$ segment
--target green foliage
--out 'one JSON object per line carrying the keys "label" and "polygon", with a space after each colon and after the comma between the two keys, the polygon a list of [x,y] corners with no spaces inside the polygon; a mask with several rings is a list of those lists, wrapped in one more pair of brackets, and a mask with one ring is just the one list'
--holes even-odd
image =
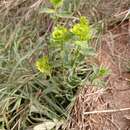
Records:
{"label": "green foliage", "polygon": [[[50,100],[46,100],[47,107],[54,113],[52,114],[51,112],[52,117],[54,118],[57,114],[66,117],[67,113],[66,110],[70,104],[74,101],[75,97],[76,90],[80,87],[83,86],[88,79],[86,78],[88,74],[91,70],[92,72],[91,67],[90,67],[86,64],[85,59],[88,57],[92,57],[95,55],[95,51],[92,47],[90,42],[92,38],[92,31],[88,21],[86,17],[80,17],[78,21],[72,25],[73,26],[68,27],[61,25],[60,26],[60,22],[58,23],[54,26],[47,42],[48,54],[49,63],[51,64],[51,70],[50,77],[46,80],[47,84],[45,86],[46,90],[44,90],[44,94],[46,94],[46,98]],[[43,59],[37,61],[38,65],[36,66],[39,71],[43,73],[42,75],[40,72],[39,76],[43,75],[43,77],[47,77],[47,73],[45,73],[45,68],[44,64]],[[55,19],[52,20],[56,20],[59,19],[58,15],[54,15]],[[43,99],[44,101],[45,99],[45,95]]]}
{"label": "green foliage", "polygon": [[58,7],[62,5],[63,1],[64,0],[50,0],[50,3],[54,4],[53,5],[53,6]]}
{"label": "green foliage", "polygon": [[98,77],[104,77],[108,75],[110,73],[109,70],[102,66],[101,66],[98,71],[97,76]]}
{"label": "green foliage", "polygon": [[[51,71],[50,78],[46,81],[52,86],[50,89],[50,86],[46,85],[46,91],[45,91],[50,101],[52,99],[51,103],[47,100],[47,104],[49,104],[48,108],[52,111],[57,114],[57,110],[60,115],[66,116],[67,113],[65,112],[69,104],[74,100],[74,96],[77,89],[85,83],[88,72],[88,66],[85,62],[85,58],[88,57],[93,57],[95,53],[94,49],[91,46],[90,40],[92,39],[92,31],[88,21],[85,16],[76,19],[79,19],[78,23],[73,24],[71,27],[66,27],[62,25],[59,23],[53,27],[52,31],[49,37],[51,39],[49,40],[48,41],[48,54],[51,65]],[[42,62],[43,62],[43,58],[42,60],[36,62],[40,62],[40,66],[41,68],[39,70],[39,65],[36,66],[39,71],[41,72],[45,72],[45,67]],[[53,20],[57,20],[59,17],[56,11],[53,16],[57,18]],[[42,73],[44,74],[42,75],[46,77],[46,73]]]}
{"label": "green foliage", "polygon": [[109,77],[110,71],[110,70],[103,66],[97,67],[98,66],[93,66],[93,72],[91,76],[91,80],[93,84],[97,86],[102,86],[100,87],[105,86],[105,84],[104,77],[105,79],[108,75]]}
{"label": "green foliage", "polygon": [[51,4],[52,2],[53,7],[51,8],[46,7],[42,7],[39,12],[41,13],[45,13],[50,14],[51,17],[54,18],[56,17],[61,18],[71,18],[73,14],[73,13],[72,9],[71,11],[67,11],[64,9],[65,3],[65,1],[63,0],[50,0]]}
{"label": "green foliage", "polygon": [[[42,4],[37,3],[35,4],[32,2],[27,8],[31,9],[34,7],[31,5],[36,5],[35,11],[37,11],[37,5],[41,5],[40,10],[40,14],[37,12],[33,13],[33,12],[26,16],[36,16],[31,18],[31,20],[27,21],[23,19],[20,15],[19,11],[17,12],[18,16],[14,19],[12,19],[11,14],[0,26],[0,33],[1,37],[0,42],[0,129],[16,130],[24,130],[30,125],[41,122],[45,121],[45,119],[53,120],[55,119],[60,120],[64,120],[68,116],[70,108],[73,107],[74,102],[76,93],[78,88],[83,86],[87,81],[91,81],[90,77],[89,77],[92,72],[93,74],[97,73],[94,79],[100,75],[101,78],[105,74],[104,70],[100,72],[93,71],[92,65],[85,62],[88,57],[94,58],[95,54],[95,49],[91,46],[92,32],[92,28],[89,24],[88,20],[84,17],[80,17],[80,18],[72,16],[74,10],[76,10],[79,2],[79,0],[72,0],[58,1],[51,0],[52,8],[47,8],[49,7],[43,9]],[[18,9],[21,7],[23,11],[24,4],[18,3]],[[47,15],[41,15],[41,13],[48,13],[53,19],[48,18]],[[17,10],[15,5],[10,12],[10,13],[15,14],[15,10],[13,10],[14,7]],[[19,22],[19,18],[21,20],[19,24],[15,26],[15,22]],[[24,15],[24,12],[20,13]],[[11,18],[10,22],[8,20]]]}
{"label": "green foliage", "polygon": [[44,8],[40,10],[40,14],[41,13],[54,14],[55,13],[55,9],[45,8]]}

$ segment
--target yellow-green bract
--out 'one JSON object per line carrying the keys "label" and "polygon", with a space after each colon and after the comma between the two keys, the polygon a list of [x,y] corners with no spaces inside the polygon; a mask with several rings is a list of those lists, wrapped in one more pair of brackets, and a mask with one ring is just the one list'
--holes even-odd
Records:
{"label": "yellow-green bract", "polygon": [[55,6],[61,6],[63,2],[63,0],[50,0],[51,3]]}
{"label": "yellow-green bract", "polygon": [[72,33],[78,37],[79,37],[79,40],[83,41],[87,41],[91,39],[92,35],[91,33],[91,29],[88,21],[85,17],[81,17],[80,19],[80,23],[75,24],[71,30]]}
{"label": "yellow-green bract", "polygon": [[50,67],[48,56],[45,56],[41,58],[36,61],[36,66],[39,71],[46,74],[50,74],[51,72],[51,65]]}
{"label": "yellow-green bract", "polygon": [[55,42],[62,42],[66,41],[67,37],[67,29],[66,28],[62,26],[57,26],[59,27],[55,27],[53,32],[52,33],[52,40]]}

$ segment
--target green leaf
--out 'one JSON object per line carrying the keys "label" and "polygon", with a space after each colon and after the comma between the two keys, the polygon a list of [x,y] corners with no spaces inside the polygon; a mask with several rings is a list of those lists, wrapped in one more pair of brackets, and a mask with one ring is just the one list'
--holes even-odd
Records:
{"label": "green leaf", "polygon": [[50,0],[50,3],[54,4],[52,5],[58,7],[59,7],[63,4],[63,0]]}
{"label": "green leaf", "polygon": [[95,55],[95,51],[94,48],[90,47],[85,47],[87,48],[81,48],[80,53],[85,56],[94,56]]}
{"label": "green leaf", "polygon": [[66,12],[60,12],[56,14],[57,17],[64,18],[71,18],[72,17],[72,13]]}
{"label": "green leaf", "polygon": [[95,55],[95,51],[94,48],[93,48],[90,46],[89,46],[87,41],[76,41],[75,44],[80,47],[80,50],[79,51],[82,55],[87,56],[94,56]]}
{"label": "green leaf", "polygon": [[55,10],[53,9],[48,8],[44,8],[40,10],[39,13],[42,13],[53,14],[55,13]]}

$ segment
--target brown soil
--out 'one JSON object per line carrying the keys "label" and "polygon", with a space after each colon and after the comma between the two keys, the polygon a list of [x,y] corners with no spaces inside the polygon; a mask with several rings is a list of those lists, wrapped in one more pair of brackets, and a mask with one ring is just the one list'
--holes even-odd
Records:
{"label": "brown soil", "polygon": [[107,33],[102,36],[102,43],[101,47],[99,51],[98,58],[100,65],[102,65],[110,69],[111,70],[111,74],[110,75],[107,79],[107,87],[102,89],[99,89],[95,87],[91,86],[85,86],[81,91],[77,98],[76,104],[75,105],[73,109],[72,116],[67,127],[67,130],[130,130],[130,110],[124,110],[116,112],[87,114],[84,113],[93,111],[102,110],[115,110],[127,108],[130,108],[130,74],[128,71],[128,67],[130,59],[130,23],[128,20],[118,25],[117,26],[110,29]]}

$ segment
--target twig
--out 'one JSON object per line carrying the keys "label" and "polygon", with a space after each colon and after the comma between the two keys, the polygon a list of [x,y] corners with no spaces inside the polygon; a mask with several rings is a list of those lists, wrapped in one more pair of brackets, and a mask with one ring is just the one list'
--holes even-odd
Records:
{"label": "twig", "polygon": [[130,108],[124,108],[120,109],[115,109],[103,110],[95,111],[85,112],[82,114],[87,115],[92,114],[105,113],[112,113],[117,112],[126,111],[130,110]]}
{"label": "twig", "polygon": [[120,25],[124,20],[128,20],[130,18],[129,13],[130,15],[130,9],[127,10],[117,15],[115,15],[111,18],[107,20],[109,21],[107,22],[109,26],[112,26],[119,22],[120,22]]}

